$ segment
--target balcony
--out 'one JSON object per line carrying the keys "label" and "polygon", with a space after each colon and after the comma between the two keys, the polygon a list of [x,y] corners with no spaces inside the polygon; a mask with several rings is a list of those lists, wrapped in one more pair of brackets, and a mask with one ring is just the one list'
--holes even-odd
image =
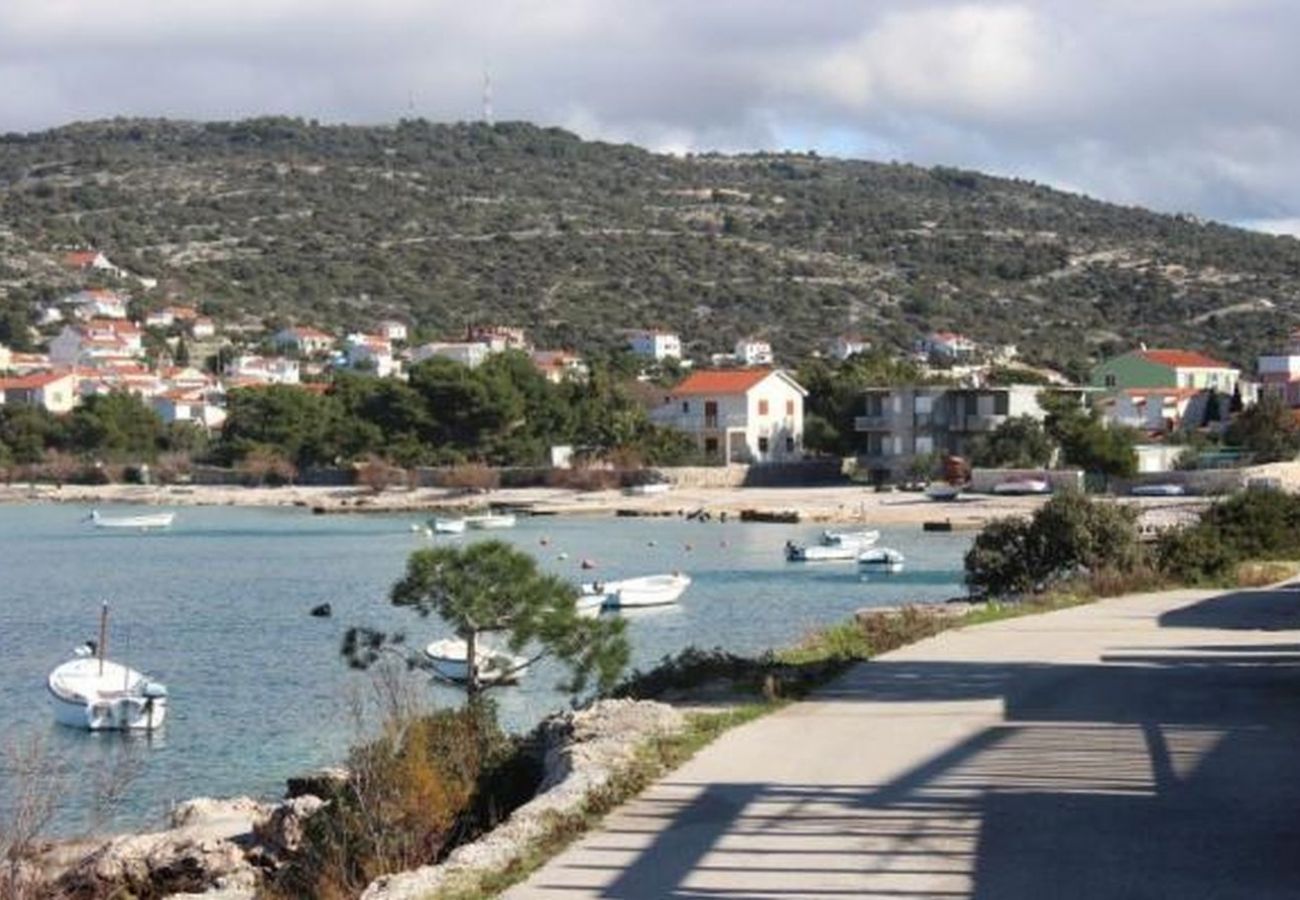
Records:
{"label": "balcony", "polygon": [[991,415],[968,415],[959,420],[957,430],[972,432],[988,432],[994,430],[1007,420],[1008,416],[1004,414],[995,414]]}
{"label": "balcony", "polygon": [[676,409],[658,410],[650,416],[655,424],[689,432],[718,431],[733,428],[746,428],[748,424],[746,416],[742,413],[713,414],[695,413],[683,413]]}
{"label": "balcony", "polygon": [[894,431],[894,417],[890,415],[868,415],[855,417],[854,426],[855,431]]}

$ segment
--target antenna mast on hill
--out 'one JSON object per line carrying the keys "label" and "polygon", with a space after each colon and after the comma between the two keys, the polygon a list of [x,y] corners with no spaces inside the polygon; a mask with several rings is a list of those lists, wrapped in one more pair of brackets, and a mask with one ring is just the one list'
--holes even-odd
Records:
{"label": "antenna mast on hill", "polygon": [[484,71],[482,103],[483,121],[489,126],[494,125],[493,102],[491,74],[489,69],[485,67]]}

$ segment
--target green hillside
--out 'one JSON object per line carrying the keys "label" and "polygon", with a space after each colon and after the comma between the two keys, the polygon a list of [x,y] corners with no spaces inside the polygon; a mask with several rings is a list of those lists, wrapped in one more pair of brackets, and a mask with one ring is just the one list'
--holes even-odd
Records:
{"label": "green hillside", "polygon": [[1142,341],[1206,349],[1244,364],[1300,322],[1300,242],[1090,200],[1030,183],[961,171],[782,154],[667,156],[524,124],[440,125],[414,120],[391,127],[322,126],[297,120],[267,119],[233,123],[120,120],[0,138],[0,285],[10,306],[28,304],[76,281],[58,262],[66,248],[96,246],[121,265],[161,281],[158,291],[188,298],[229,319],[247,313],[338,327],[367,325],[379,314],[405,313],[427,334],[456,333],[472,320],[523,324],[543,343],[590,349],[618,342],[620,328],[655,325],[678,329],[696,354],[723,349],[745,332],[767,335],[783,358],[798,357],[837,332],[853,331],[900,348],[931,327],[953,327],[985,341],[1015,342],[1029,358],[1080,371],[1090,358]]}

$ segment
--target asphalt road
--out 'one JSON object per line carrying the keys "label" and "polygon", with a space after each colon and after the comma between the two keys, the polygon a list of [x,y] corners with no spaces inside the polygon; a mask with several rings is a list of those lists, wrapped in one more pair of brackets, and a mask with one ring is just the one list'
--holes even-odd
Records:
{"label": "asphalt road", "polygon": [[1185,591],[1127,597],[1079,608],[951,632],[858,666],[814,698],[733,731],[609,817],[594,831],[504,896],[511,898],[936,898],[967,897],[1009,900],[1128,898],[1300,898],[1300,588],[1228,593]]}

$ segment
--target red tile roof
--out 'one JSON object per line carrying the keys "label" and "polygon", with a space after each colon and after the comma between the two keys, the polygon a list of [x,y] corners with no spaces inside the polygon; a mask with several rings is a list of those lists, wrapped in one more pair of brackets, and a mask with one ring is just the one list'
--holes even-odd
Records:
{"label": "red tile roof", "polygon": [[674,395],[713,394],[739,394],[744,393],[772,374],[774,369],[741,369],[739,370],[708,370],[696,372],[688,377],[673,390]]}
{"label": "red tile roof", "polygon": [[1150,362],[1173,368],[1204,368],[1229,369],[1233,367],[1199,352],[1175,349],[1157,349],[1151,350],[1138,351],[1138,356]]}
{"label": "red tile roof", "polygon": [[35,374],[14,378],[0,379],[0,390],[27,390],[40,389],[65,378],[70,377],[68,372],[46,373]]}
{"label": "red tile roof", "polygon": [[99,255],[99,251],[76,251],[65,254],[64,259],[66,264],[72,267],[83,268],[90,266]]}

